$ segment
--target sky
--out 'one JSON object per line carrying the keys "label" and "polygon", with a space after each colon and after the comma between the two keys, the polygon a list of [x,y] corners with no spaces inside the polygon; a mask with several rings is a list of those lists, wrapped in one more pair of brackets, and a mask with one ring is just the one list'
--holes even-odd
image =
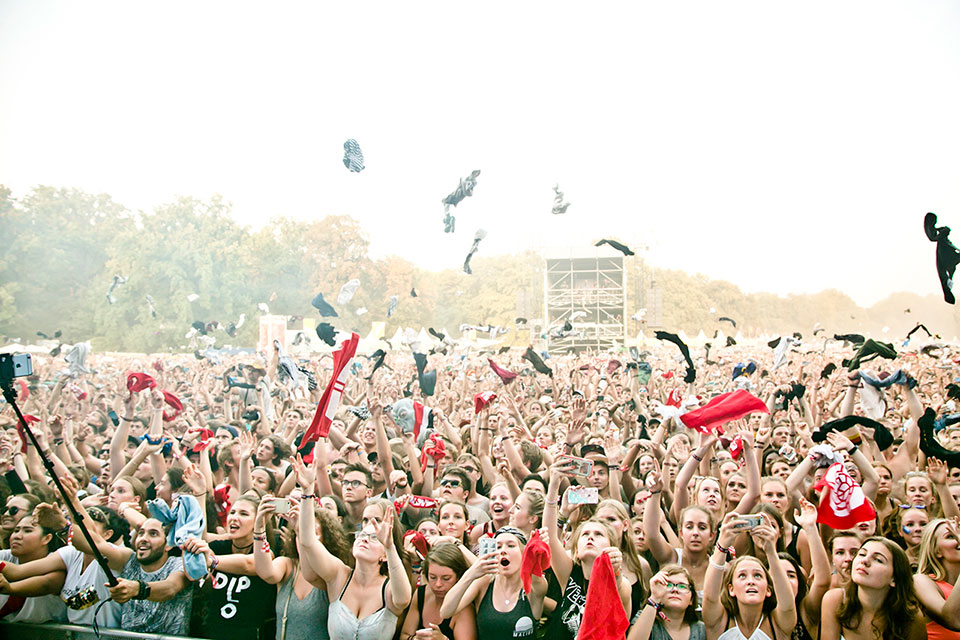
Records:
{"label": "sky", "polygon": [[[487,256],[551,247],[581,247],[610,236],[636,248],[650,264],[731,281],[748,292],[807,293],[835,287],[867,306],[896,291],[938,293],[933,246],[921,231],[924,212],[938,212],[941,223],[960,228],[960,8],[956,1],[702,2],[280,2],[59,2],[51,0],[0,0],[0,181],[21,197],[38,184],[107,193],[131,209],[148,211],[179,196],[224,195],[238,221],[255,229],[277,215],[306,220],[349,214],[368,231],[372,256],[399,255],[427,269],[460,268],[478,228],[489,232],[478,253]],[[444,234],[442,199],[472,170],[482,170],[474,194],[455,209],[457,233]],[[343,142],[350,137],[362,146],[367,169],[356,175],[342,165]],[[565,215],[551,215],[555,183],[571,204]]]}

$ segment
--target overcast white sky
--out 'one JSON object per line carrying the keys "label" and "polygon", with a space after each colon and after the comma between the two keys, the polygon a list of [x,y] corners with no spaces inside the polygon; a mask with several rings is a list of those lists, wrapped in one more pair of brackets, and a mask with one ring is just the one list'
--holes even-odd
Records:
{"label": "overcast white sky", "polygon": [[[960,2],[570,2],[287,2],[286,3],[0,1],[0,180],[20,196],[37,183],[108,193],[131,208],[150,209],[179,195],[225,195],[241,223],[257,226],[276,214],[312,220],[330,214],[351,214],[369,231],[374,256],[396,253],[429,268],[460,267],[477,227],[489,231],[479,255],[503,254],[537,246],[580,246],[611,235],[648,250],[652,263],[729,280],[748,291],[811,292],[834,286],[868,305],[894,291],[938,292],[933,246],[922,234],[922,214],[933,210],[960,231]],[[458,233],[443,234],[441,199],[472,169],[482,169],[475,193],[457,208]],[[342,166],[342,143],[357,138],[368,169],[353,175]],[[565,216],[551,216],[552,188],[558,182],[572,204]]]}

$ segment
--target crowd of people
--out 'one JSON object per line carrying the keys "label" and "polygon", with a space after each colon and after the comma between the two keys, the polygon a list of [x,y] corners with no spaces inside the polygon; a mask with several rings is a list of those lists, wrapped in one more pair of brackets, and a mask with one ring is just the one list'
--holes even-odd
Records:
{"label": "crowd of people", "polygon": [[[859,344],[820,340],[813,346],[794,341],[776,360],[770,347],[741,345],[693,354],[694,380],[672,344],[653,341],[634,353],[553,354],[542,374],[516,349],[494,355],[455,348],[428,357],[438,381],[426,396],[411,353],[390,352],[382,362],[356,356],[327,436],[305,439],[333,371],[330,356],[306,358],[297,365],[312,379],[309,387],[288,385],[279,352],[217,358],[88,355],[82,374],[59,358],[34,358],[34,375],[18,380],[19,403],[53,471],[21,432],[10,406],[1,411],[0,619],[15,623],[57,622],[204,638],[467,640],[510,638],[668,640],[899,640],[960,638],[960,452],[960,416],[953,400],[957,371],[949,349],[901,349],[894,359],[849,360]],[[690,427],[687,417],[734,391],[758,402],[750,411]],[[115,577],[115,585],[94,556],[94,545]],[[82,518],[89,540],[70,513],[68,502]]]}

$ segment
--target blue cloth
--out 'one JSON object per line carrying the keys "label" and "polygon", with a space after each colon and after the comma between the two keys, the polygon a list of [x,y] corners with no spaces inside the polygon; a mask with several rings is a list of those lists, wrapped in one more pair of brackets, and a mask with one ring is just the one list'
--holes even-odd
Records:
{"label": "blue cloth", "polygon": [[960,422],[960,414],[952,414],[948,415],[942,416],[934,421],[934,431],[938,432],[947,427]]}
{"label": "blue cloth", "polygon": [[[147,505],[151,515],[165,525],[173,524],[168,535],[167,544],[179,548],[188,538],[201,538],[203,531],[203,513],[198,501],[193,495],[180,495],[175,501],[172,509],[161,499],[150,500]],[[189,552],[183,552],[184,564],[187,575],[191,580],[198,580],[207,575],[208,571],[205,557],[201,554]]]}
{"label": "blue cloth", "polygon": [[911,377],[902,370],[899,369],[894,373],[882,380],[874,378],[860,370],[860,376],[863,381],[873,387],[881,389],[887,388],[895,384],[905,385],[911,389],[917,386],[917,381]]}

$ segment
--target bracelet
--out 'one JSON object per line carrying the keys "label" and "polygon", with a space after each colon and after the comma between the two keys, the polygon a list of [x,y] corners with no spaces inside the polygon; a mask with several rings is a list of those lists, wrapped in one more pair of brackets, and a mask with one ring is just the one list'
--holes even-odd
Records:
{"label": "bracelet", "polygon": [[651,495],[660,494],[662,491],[662,489],[659,489],[655,490],[650,490]]}
{"label": "bracelet", "polygon": [[54,445],[57,446],[63,445],[65,439],[61,438],[55,438],[53,441]]}
{"label": "bracelet", "polygon": [[266,534],[265,529],[264,531],[257,532],[259,531],[253,531],[252,534],[254,537],[267,535]]}
{"label": "bracelet", "polygon": [[306,499],[311,499],[316,500],[317,496],[314,494],[302,494],[301,496],[301,500]]}
{"label": "bracelet", "polygon": [[219,563],[219,558],[215,555],[213,555],[209,569],[209,573],[215,571]]}
{"label": "bracelet", "polygon": [[722,547],[718,541],[716,547],[717,550],[725,554],[727,560],[731,559],[736,557],[735,547],[732,546],[728,548]]}
{"label": "bracelet", "polygon": [[709,558],[708,561],[709,565],[721,571],[725,569],[727,563],[725,562],[722,564],[716,563],[711,559],[713,558]]}
{"label": "bracelet", "polygon": [[121,416],[120,419],[126,421],[130,422],[134,421],[134,418]]}
{"label": "bracelet", "polygon": [[858,445],[854,445],[852,448],[847,451],[848,456],[853,456],[859,449]]}
{"label": "bracelet", "polygon": [[131,599],[140,600],[144,600],[148,599],[150,595],[151,589],[148,583],[143,581],[138,581],[139,589],[137,594]]}
{"label": "bracelet", "polygon": [[662,611],[663,605],[662,603],[656,602],[651,598],[648,598],[647,605],[655,608],[657,617],[658,617],[662,620],[669,620],[666,616]]}
{"label": "bracelet", "polygon": [[700,462],[704,461],[702,456],[698,456],[696,453],[692,453],[691,456],[696,460]]}
{"label": "bracelet", "polygon": [[272,553],[272,550],[269,544],[266,539],[265,537],[262,542],[261,549],[262,552],[267,553]]}
{"label": "bracelet", "polygon": [[551,505],[558,505],[560,501],[559,498],[558,499],[552,500],[545,500],[546,504]]}

